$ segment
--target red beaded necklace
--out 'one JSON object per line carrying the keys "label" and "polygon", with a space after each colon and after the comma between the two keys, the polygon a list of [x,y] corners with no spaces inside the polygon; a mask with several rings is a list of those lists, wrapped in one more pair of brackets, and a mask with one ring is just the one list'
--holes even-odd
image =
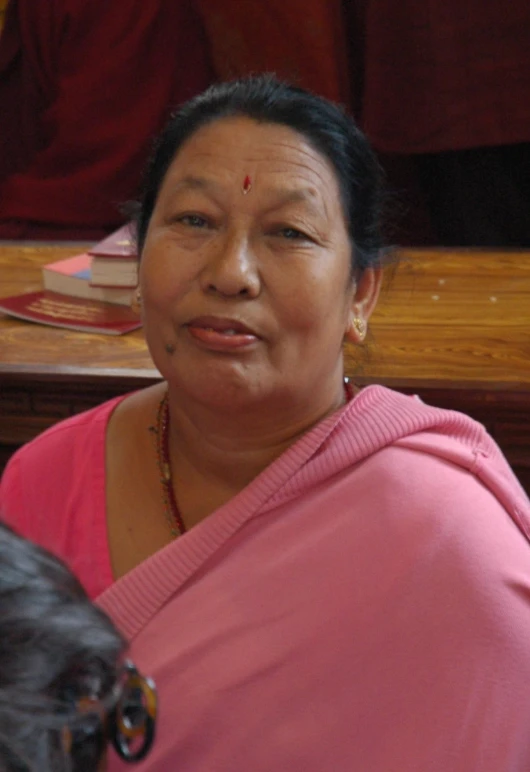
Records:
{"label": "red beaded necklace", "polygon": [[[183,535],[187,530],[178,507],[173,486],[170,457],[169,442],[169,428],[170,420],[168,395],[167,390],[159,404],[155,429],[156,439],[156,451],[164,504],[165,515],[173,538]],[[344,391],[347,403],[354,397],[354,389],[348,378],[344,378]]]}
{"label": "red beaded necklace", "polygon": [[166,518],[168,522],[173,539],[185,533],[186,529],[176,501],[172,478],[169,447],[169,410],[168,393],[166,392],[160,402],[157,415],[156,434],[157,457]]}

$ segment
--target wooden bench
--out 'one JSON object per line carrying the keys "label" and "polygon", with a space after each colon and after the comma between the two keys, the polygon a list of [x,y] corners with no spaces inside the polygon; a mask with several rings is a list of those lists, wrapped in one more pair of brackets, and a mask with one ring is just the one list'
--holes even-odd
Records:
{"label": "wooden bench", "polygon": [[[430,404],[462,410],[484,423],[502,448],[525,487],[530,491],[530,252],[440,250],[403,250],[398,267],[389,271],[376,313],[371,323],[367,344],[362,348],[346,347],[346,372],[360,384],[377,382],[420,396]],[[155,382],[159,377],[147,352],[141,330],[119,338],[71,332],[0,317],[0,465],[15,448],[61,418],[80,411],[113,396]],[[0,297],[40,288],[42,264],[79,252],[80,245],[59,246],[3,243],[0,247]]]}

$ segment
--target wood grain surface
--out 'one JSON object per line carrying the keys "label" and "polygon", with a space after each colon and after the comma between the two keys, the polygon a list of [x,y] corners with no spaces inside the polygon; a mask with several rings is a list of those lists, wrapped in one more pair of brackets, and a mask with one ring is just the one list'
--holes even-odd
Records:
{"label": "wood grain surface", "polygon": [[[408,250],[399,254],[399,264],[389,270],[378,306],[372,318],[367,343],[361,349],[347,345],[345,353],[347,373],[365,383],[375,381],[398,387],[460,388],[530,390],[530,252],[498,252],[439,250]],[[86,368],[93,370],[151,370],[149,377],[156,375],[140,331],[117,337],[66,331],[15,320],[0,315],[0,366],[3,370],[17,365]],[[87,245],[5,245],[0,245],[0,298],[41,288],[41,267],[48,262],[82,251]]]}
{"label": "wood grain surface", "polygon": [[[362,347],[345,346],[346,372],[362,385],[375,382],[418,394],[430,404],[462,410],[484,423],[499,443],[525,485],[530,489],[530,252],[439,250],[406,250],[397,255],[397,263],[388,268],[379,303],[371,321],[367,341]],[[118,337],[67,331],[0,316],[0,465],[17,446],[54,422],[113,396],[154,382],[159,376],[148,354],[141,330]],[[41,289],[41,269],[44,264],[85,250],[86,244],[53,245],[0,243],[0,297]]]}
{"label": "wood grain surface", "polygon": [[[60,375],[64,368],[82,368],[94,371],[111,369],[151,370],[150,375],[155,376],[156,371],[147,351],[141,330],[122,336],[112,336],[79,332],[44,326],[10,318],[0,313],[0,375],[20,366],[40,368],[44,366],[50,367]],[[82,244],[72,244],[65,246],[41,245],[23,246],[4,244],[0,244],[0,297],[34,291],[42,288],[41,270],[43,265],[84,251],[90,245]]]}

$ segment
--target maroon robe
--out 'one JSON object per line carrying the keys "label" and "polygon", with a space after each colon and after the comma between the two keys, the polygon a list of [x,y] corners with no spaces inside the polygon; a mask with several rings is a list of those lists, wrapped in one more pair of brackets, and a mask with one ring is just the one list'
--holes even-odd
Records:
{"label": "maroon robe", "polygon": [[118,206],[135,195],[152,136],[160,130],[171,108],[206,87],[212,76],[203,27],[189,0],[120,0],[114,3],[107,0],[10,0],[0,43],[0,238],[98,238],[124,221]]}

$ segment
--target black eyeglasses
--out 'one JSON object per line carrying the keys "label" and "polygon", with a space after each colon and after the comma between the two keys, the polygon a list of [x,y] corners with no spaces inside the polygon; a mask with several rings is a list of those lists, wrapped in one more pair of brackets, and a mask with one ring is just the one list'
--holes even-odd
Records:
{"label": "black eyeglasses", "polygon": [[158,706],[158,701],[155,683],[152,679],[142,676],[131,661],[126,661],[120,671],[118,679],[112,690],[102,698],[84,697],[74,702],[76,718],[63,727],[62,734],[63,748],[69,755],[75,746],[87,740],[89,736],[101,731],[113,746],[120,757],[127,762],[141,761],[148,753],[154,741]]}

